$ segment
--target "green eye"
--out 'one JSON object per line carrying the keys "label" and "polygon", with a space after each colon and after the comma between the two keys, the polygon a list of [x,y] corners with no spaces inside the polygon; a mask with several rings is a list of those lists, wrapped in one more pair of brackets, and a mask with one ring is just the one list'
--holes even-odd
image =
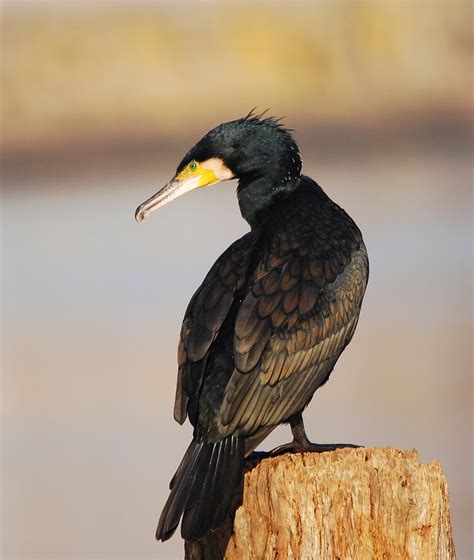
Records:
{"label": "green eye", "polygon": [[196,170],[198,166],[196,161],[191,161],[188,165],[188,166],[191,171],[195,171]]}

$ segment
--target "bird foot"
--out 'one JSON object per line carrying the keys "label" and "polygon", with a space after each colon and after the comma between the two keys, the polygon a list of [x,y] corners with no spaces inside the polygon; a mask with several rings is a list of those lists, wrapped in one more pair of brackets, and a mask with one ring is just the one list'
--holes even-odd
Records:
{"label": "bird foot", "polygon": [[259,461],[267,458],[270,457],[270,452],[264,451],[253,451],[247,458],[248,460],[253,461]]}
{"label": "bird foot", "polygon": [[294,440],[293,441],[275,448],[269,452],[269,456],[277,456],[286,453],[318,452],[318,453],[336,450],[342,448],[359,448],[359,445],[346,443],[326,444],[318,444],[307,441],[309,442],[302,443]]}

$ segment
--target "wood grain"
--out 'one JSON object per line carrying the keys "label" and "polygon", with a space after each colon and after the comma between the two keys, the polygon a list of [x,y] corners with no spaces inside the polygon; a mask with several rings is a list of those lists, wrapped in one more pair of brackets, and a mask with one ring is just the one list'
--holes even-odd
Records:
{"label": "wood grain", "polygon": [[344,560],[378,559],[391,560],[409,559],[454,560],[455,556],[450,519],[447,482],[438,461],[421,465],[416,451],[405,451],[389,448],[359,448],[355,449],[342,449],[326,453],[289,454],[248,464],[244,484],[242,505],[237,509],[234,521],[229,520],[221,529],[198,542],[185,544],[186,558],[190,560],[206,559],[245,560],[271,559]]}

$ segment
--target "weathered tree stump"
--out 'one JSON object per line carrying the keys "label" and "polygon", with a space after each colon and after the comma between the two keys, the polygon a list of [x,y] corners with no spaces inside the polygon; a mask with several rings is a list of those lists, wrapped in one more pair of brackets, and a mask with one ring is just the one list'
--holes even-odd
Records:
{"label": "weathered tree stump", "polygon": [[[185,544],[185,559],[190,560],[268,560],[272,559],[317,560],[400,560],[404,559],[455,560],[455,554],[450,521],[447,482],[438,463],[420,464],[417,452],[385,448],[348,448],[325,453],[288,454],[278,457],[249,462],[245,476],[242,505],[237,509],[234,520],[229,519],[222,528],[199,541]],[[236,506],[242,499],[242,489],[236,497]]]}

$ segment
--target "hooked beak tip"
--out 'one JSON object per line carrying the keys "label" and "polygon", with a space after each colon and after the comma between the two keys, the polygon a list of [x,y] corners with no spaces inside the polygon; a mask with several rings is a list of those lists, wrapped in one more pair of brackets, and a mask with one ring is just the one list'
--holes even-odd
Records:
{"label": "hooked beak tip", "polygon": [[154,211],[182,195],[198,187],[199,176],[195,176],[185,181],[174,178],[156,193],[147,200],[138,206],[135,212],[135,220],[139,223]]}
{"label": "hooked beak tip", "polygon": [[135,214],[135,219],[137,223],[141,223],[146,216],[146,213],[142,207],[144,205],[141,205],[136,209]]}

